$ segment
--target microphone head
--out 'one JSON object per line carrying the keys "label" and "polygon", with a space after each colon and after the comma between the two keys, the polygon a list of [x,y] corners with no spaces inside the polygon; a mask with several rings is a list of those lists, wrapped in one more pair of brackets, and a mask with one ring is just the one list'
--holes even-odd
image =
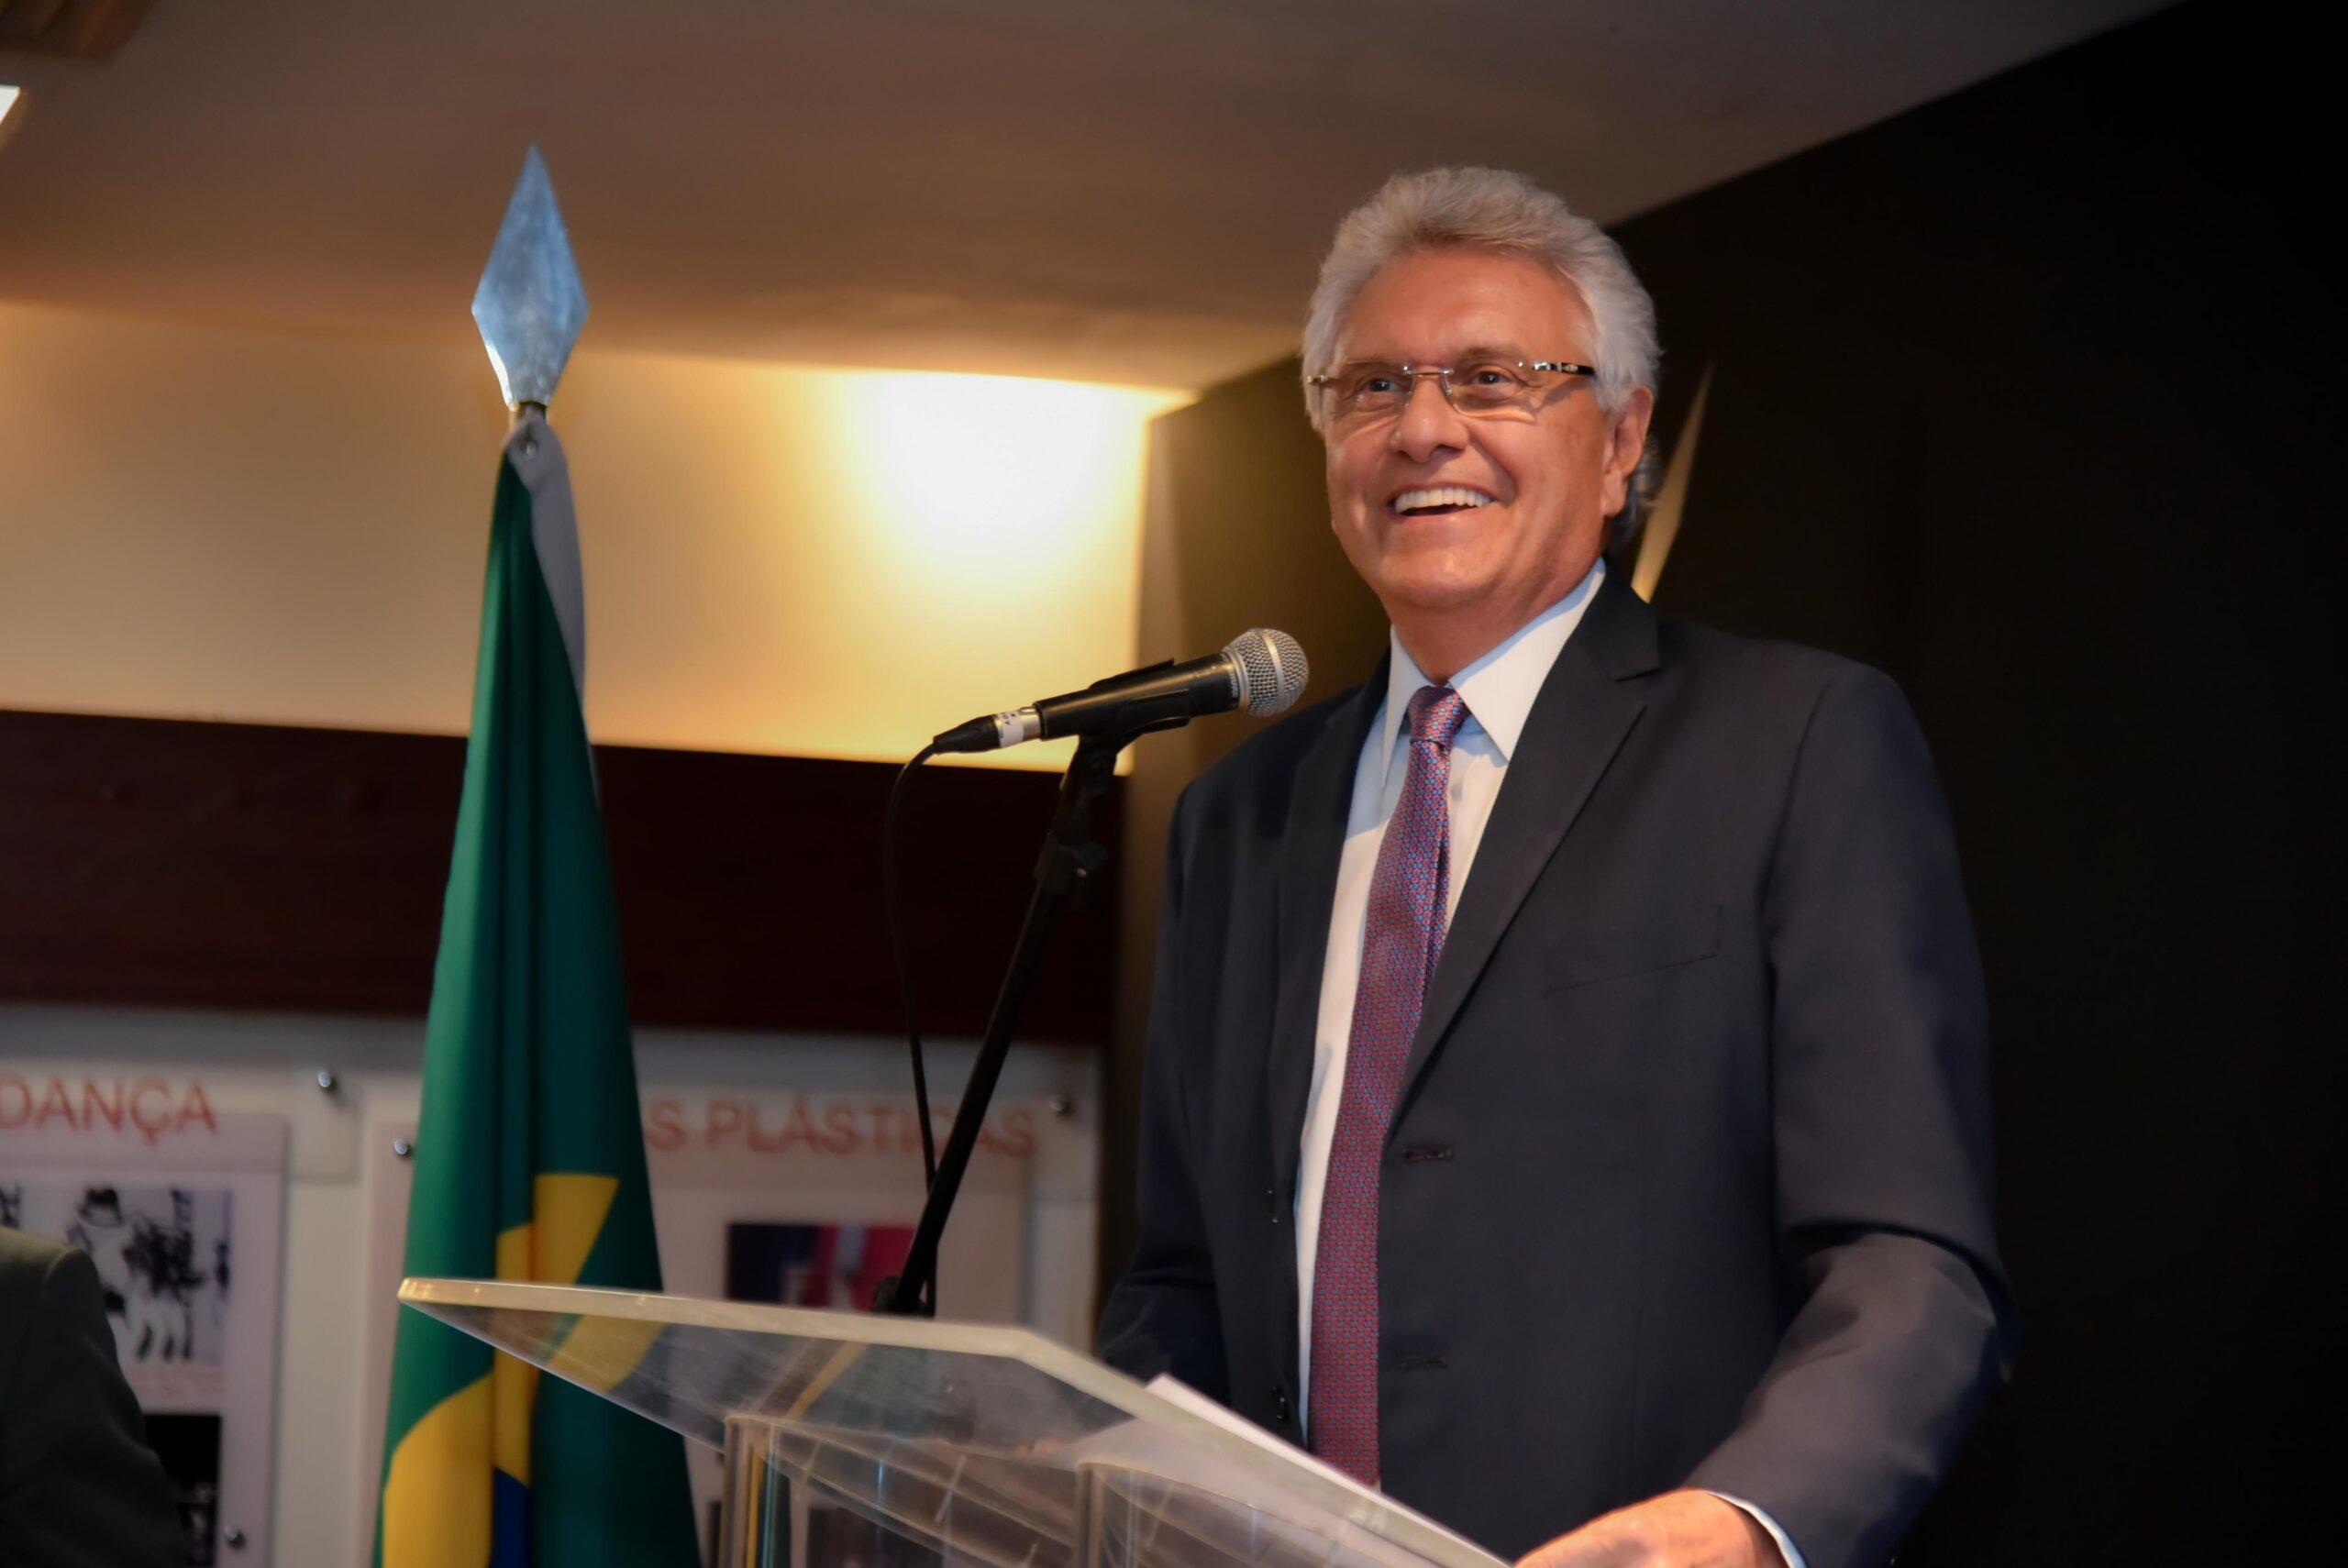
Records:
{"label": "microphone head", "polygon": [[1254,627],[1232,640],[1224,651],[1232,660],[1236,674],[1238,706],[1258,717],[1279,713],[1293,705],[1305,689],[1310,673],[1306,657],[1297,640],[1283,631]]}

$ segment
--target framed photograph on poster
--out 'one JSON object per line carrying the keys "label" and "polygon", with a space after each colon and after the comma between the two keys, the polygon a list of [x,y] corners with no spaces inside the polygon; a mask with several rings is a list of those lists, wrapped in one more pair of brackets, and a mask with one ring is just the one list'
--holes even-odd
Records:
{"label": "framed photograph on poster", "polygon": [[[149,1111],[172,1099],[172,1115],[125,1116],[126,1087],[56,1079],[34,1087],[52,1115],[13,1118],[0,1133],[0,1224],[77,1246],[95,1263],[122,1369],[144,1412],[149,1437],[175,1485],[186,1565],[269,1564],[286,1126],[282,1116],[213,1112],[198,1089],[146,1096]],[[142,1082],[127,1095],[168,1087]]]}

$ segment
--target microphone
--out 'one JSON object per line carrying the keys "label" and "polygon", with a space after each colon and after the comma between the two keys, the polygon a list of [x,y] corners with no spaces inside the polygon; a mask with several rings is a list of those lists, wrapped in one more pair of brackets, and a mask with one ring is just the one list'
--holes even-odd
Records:
{"label": "microphone", "polygon": [[1276,629],[1256,628],[1241,634],[1216,655],[1180,662],[1169,661],[1102,679],[1082,690],[1042,700],[1024,708],[969,721],[935,737],[931,749],[940,754],[991,751],[1035,740],[1076,735],[1135,735],[1149,730],[1177,726],[1197,717],[1242,708],[1257,716],[1274,715],[1290,707],[1305,689],[1309,672],[1305,656],[1294,637]]}

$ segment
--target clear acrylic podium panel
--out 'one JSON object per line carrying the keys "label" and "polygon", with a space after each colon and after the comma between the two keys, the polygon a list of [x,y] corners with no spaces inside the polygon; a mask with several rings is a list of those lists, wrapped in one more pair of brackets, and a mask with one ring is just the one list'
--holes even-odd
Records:
{"label": "clear acrylic podium panel", "polygon": [[727,1568],[920,1568],[926,1563],[1011,1568],[1220,1568],[1241,1563],[1289,1568],[1494,1568],[1500,1560],[1173,1385],[1144,1386],[1026,1330],[597,1290],[456,1280],[408,1279],[400,1289],[403,1302],[727,1455],[720,1562]]}

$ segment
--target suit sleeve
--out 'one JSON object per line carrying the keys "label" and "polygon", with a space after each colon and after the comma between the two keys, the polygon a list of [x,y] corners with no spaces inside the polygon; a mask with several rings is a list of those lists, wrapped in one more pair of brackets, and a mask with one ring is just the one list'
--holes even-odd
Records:
{"label": "suit sleeve", "polygon": [[0,1562],[36,1568],[72,1563],[94,1568],[166,1568],[183,1560],[172,1489],[157,1457],[144,1441],[142,1415],[118,1367],[94,1264],[80,1251],[67,1250],[0,1272],[0,1291],[23,1297],[0,1313],[0,1322],[13,1321],[18,1332],[0,1339]]}
{"label": "suit sleeve", "polygon": [[1167,1371],[1213,1398],[1227,1399],[1228,1387],[1215,1284],[1194,1170],[1182,1081],[1182,1063],[1191,1046],[1185,1026],[1182,934],[1187,808],[1192,803],[1187,790],[1169,833],[1166,882],[1145,1060],[1137,1157],[1137,1238],[1134,1257],[1105,1304],[1101,1329],[1101,1357],[1110,1364],[1144,1380]]}
{"label": "suit sleeve", "polygon": [[1982,981],[1944,806],[1915,719],[1888,677],[1852,665],[1829,679],[1812,712],[1793,771],[1763,911],[1774,984],[1771,1055],[1778,1242],[1802,1293],[1776,1355],[1730,1437],[1700,1464],[1689,1484],[1752,1502],[1780,1524],[1812,1568],[1855,1568],[1883,1562],[1952,1463],[1961,1442],[2011,1364],[2012,1317],[1991,1224],[1987,1020]]}

